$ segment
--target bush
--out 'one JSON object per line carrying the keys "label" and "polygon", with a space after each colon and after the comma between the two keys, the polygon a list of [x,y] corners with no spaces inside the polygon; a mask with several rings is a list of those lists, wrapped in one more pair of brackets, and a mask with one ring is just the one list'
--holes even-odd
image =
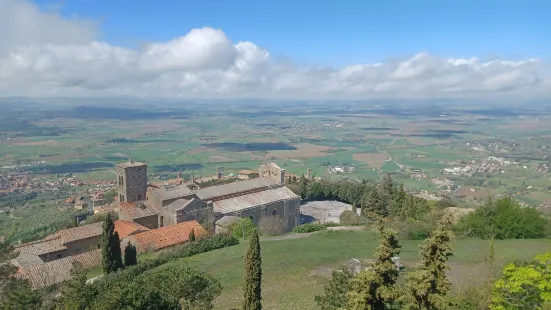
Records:
{"label": "bush", "polygon": [[352,211],[348,210],[342,212],[339,218],[341,226],[342,225],[358,225],[367,224],[368,220],[358,215]]}
{"label": "bush", "polygon": [[181,246],[161,252],[156,258],[142,261],[135,265],[118,272],[110,274],[94,282],[99,286],[108,285],[114,281],[130,281],[146,271],[154,268],[176,259],[195,255],[201,253],[207,252],[239,244],[239,240],[232,235],[220,234],[219,235],[209,236],[198,238],[194,243],[187,243]]}
{"label": "bush", "polygon": [[253,221],[249,218],[241,218],[241,219],[229,225],[228,228],[229,233],[236,238],[239,239],[243,238],[248,239],[253,232],[256,228],[256,226]]}
{"label": "bush", "polygon": [[546,229],[547,221],[537,209],[530,207],[523,208],[514,200],[510,198],[503,198],[494,203],[490,202],[462,218],[456,228],[461,234],[487,239],[487,238],[504,239],[516,239],[545,238],[547,233]]}
{"label": "bush", "polygon": [[327,228],[328,227],[322,224],[308,223],[307,224],[303,224],[296,227],[293,230],[294,233],[310,233],[312,232],[326,230]]}
{"label": "bush", "polygon": [[261,217],[259,225],[260,227],[259,233],[260,231],[261,235],[268,236],[273,236],[282,234],[285,232],[284,221],[282,217],[276,215],[274,216]]}

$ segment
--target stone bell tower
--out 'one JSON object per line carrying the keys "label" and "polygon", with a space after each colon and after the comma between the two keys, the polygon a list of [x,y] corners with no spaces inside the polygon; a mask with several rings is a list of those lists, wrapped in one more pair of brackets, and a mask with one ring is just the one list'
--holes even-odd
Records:
{"label": "stone bell tower", "polygon": [[129,160],[129,162],[117,164],[116,167],[117,180],[119,199],[120,202],[131,202],[144,200],[146,199],[147,185],[147,163],[136,162]]}

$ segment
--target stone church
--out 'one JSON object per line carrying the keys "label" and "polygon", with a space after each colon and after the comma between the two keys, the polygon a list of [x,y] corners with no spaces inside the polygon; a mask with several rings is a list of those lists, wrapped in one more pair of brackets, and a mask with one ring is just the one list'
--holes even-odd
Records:
{"label": "stone church", "polygon": [[147,164],[130,161],[116,165],[118,184],[118,190],[120,203],[119,216],[120,220],[132,221],[151,229],[172,225],[186,221],[194,220],[201,221],[212,215],[214,221],[225,216],[250,217],[257,226],[262,217],[277,216],[283,219],[285,232],[289,232],[300,223],[300,198],[284,185],[285,177],[285,170],[272,163],[260,166],[258,172],[259,177],[227,184],[208,187],[196,190],[191,190],[184,184],[151,185],[147,181]]}

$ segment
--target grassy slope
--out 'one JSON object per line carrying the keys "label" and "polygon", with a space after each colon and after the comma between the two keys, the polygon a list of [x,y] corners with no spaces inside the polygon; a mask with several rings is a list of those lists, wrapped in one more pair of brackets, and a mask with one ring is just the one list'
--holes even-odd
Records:
{"label": "grassy slope", "polygon": [[[311,274],[317,269],[323,270],[324,267],[336,267],[353,257],[363,259],[372,257],[378,243],[378,235],[370,231],[338,231],[336,232],[325,232],[304,238],[278,241],[263,241],[261,247],[263,262],[263,305],[265,309],[317,309],[312,297],[323,291],[323,285],[327,283],[327,278]],[[222,294],[217,300],[217,309],[226,309],[240,306],[243,274],[243,260],[246,248],[246,241],[238,246],[219,250],[183,259],[172,263],[187,263],[211,274],[220,280],[224,288]],[[483,262],[488,249],[488,242],[481,240],[457,240],[454,245],[455,255],[451,260],[452,270],[452,282],[467,286],[479,277],[480,268],[484,268]],[[551,240],[506,240],[496,242],[496,255],[499,265],[519,259],[528,259],[545,250],[551,248]],[[419,261],[418,248],[419,241],[410,241],[406,240],[401,242],[403,247],[400,257],[407,266]],[[523,250],[518,251],[521,245]]]}

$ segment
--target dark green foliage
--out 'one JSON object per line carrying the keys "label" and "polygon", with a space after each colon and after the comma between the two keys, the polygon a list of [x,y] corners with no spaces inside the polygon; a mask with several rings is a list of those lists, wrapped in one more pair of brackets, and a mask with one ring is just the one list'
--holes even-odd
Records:
{"label": "dark green foliage", "polygon": [[326,230],[327,228],[327,226],[321,224],[311,223],[306,223],[308,224],[303,224],[296,227],[293,230],[294,233],[309,233],[317,231]]}
{"label": "dark green foliage", "polygon": [[0,309],[37,309],[41,306],[42,298],[39,293],[32,291],[29,281],[15,277],[17,268],[9,263],[9,260],[15,257],[17,253],[13,252],[13,247],[5,242],[0,242]]}
{"label": "dark green foliage", "polygon": [[503,198],[494,202],[490,200],[486,204],[475,211],[463,217],[455,228],[460,234],[487,239],[489,238],[502,239],[517,239],[540,238],[546,237],[546,229],[547,221],[536,208],[528,207],[523,208],[514,200],[509,198]]}
{"label": "dark green foliage", "polygon": [[73,277],[62,285],[60,298],[55,301],[54,306],[57,309],[66,309],[83,310],[88,309],[88,305],[92,302],[97,295],[97,291],[91,287],[87,287],[86,282],[87,279],[86,272],[79,264],[74,264],[71,272]]}
{"label": "dark green foliage", "polygon": [[259,236],[258,231],[255,230],[251,236],[248,249],[245,258],[245,271],[243,292],[244,296],[242,310],[262,310],[261,299],[261,286],[262,272]]}
{"label": "dark green foliage", "polygon": [[188,240],[190,242],[195,242],[195,238],[196,240],[194,229],[192,229],[189,235]]}
{"label": "dark green foliage", "polygon": [[453,236],[452,229],[452,217],[448,215],[442,218],[437,228],[432,232],[430,237],[423,242],[420,246],[422,258],[422,263],[419,270],[408,273],[406,281],[406,291],[402,299],[407,309],[422,309],[435,310],[448,309],[450,306],[449,300],[447,296],[451,290],[451,283],[447,277],[446,272],[449,268],[447,264],[448,257],[452,255],[452,249],[451,244]]}
{"label": "dark green foliage", "polygon": [[352,212],[357,214],[357,207],[355,201],[352,205]]}
{"label": "dark green foliage", "polygon": [[142,261],[137,264],[137,265],[129,267],[122,271],[110,274],[99,279],[94,282],[100,285],[103,283],[109,283],[113,281],[130,281],[140,274],[148,270],[155,268],[168,262],[179,258],[188,257],[198,254],[207,252],[239,244],[239,240],[231,235],[220,234],[217,235],[199,238],[193,243],[187,243],[181,246],[161,252],[156,258]]}
{"label": "dark green foliage", "polygon": [[[98,309],[181,309],[181,303],[184,309],[213,309],[213,299],[221,293],[221,286],[219,281],[207,274],[185,265],[172,265],[152,269],[130,277],[112,277],[107,281],[99,281],[86,285],[86,274],[81,272],[77,273],[73,279],[65,283],[62,287],[62,296],[55,304],[55,309],[88,309],[93,310]],[[128,271],[120,271],[119,275]]]}
{"label": "dark green foliage", "polygon": [[329,282],[329,284],[324,286],[324,295],[315,296],[314,300],[320,308],[322,310],[333,310],[344,309],[347,305],[347,293],[352,289],[351,282],[352,284],[353,275],[347,267],[341,268],[343,269],[333,271],[331,279]]}
{"label": "dark green foliage", "polygon": [[120,245],[120,240],[117,232],[114,231],[114,223],[109,213],[103,223],[103,228],[101,244],[102,252],[102,264],[105,275],[116,271],[120,268],[122,268],[122,261]]}
{"label": "dark green foliage", "polygon": [[137,264],[137,251],[136,247],[129,243],[128,243],[125,248],[124,253],[124,266],[127,267],[132,266]]}
{"label": "dark green foliage", "polygon": [[352,281],[352,287],[350,291],[347,295],[348,301],[348,308],[352,310],[372,310],[370,309],[384,310],[391,309],[394,305],[395,301],[399,295],[394,287],[398,279],[399,271],[391,258],[399,255],[401,247],[394,231],[386,229],[382,220],[379,221],[379,229],[381,233],[381,240],[374,257],[375,261],[371,268],[360,272]]}

